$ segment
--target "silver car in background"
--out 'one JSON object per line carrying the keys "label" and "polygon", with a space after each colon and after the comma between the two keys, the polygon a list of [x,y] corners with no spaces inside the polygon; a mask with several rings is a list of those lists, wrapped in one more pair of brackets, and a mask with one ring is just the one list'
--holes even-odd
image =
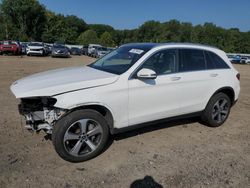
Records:
{"label": "silver car in background", "polygon": [[93,57],[97,58],[101,58],[102,57],[110,52],[106,47],[96,47],[93,53]]}
{"label": "silver car in background", "polygon": [[42,42],[31,42],[27,44],[26,50],[26,54],[29,56],[35,55],[42,56],[48,55],[48,51],[44,43]]}
{"label": "silver car in background", "polygon": [[70,57],[70,51],[65,45],[61,44],[54,44],[52,48],[51,57]]}

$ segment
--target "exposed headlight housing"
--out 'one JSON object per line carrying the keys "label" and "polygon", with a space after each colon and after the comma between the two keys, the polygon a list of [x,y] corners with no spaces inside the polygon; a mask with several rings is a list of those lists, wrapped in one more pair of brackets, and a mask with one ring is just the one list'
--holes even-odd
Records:
{"label": "exposed headlight housing", "polygon": [[19,113],[22,114],[29,113],[27,112],[33,111],[37,111],[41,110],[42,111],[44,107],[49,108],[53,108],[54,104],[58,101],[54,98],[48,97],[37,97],[33,98],[25,98],[21,99],[21,103],[19,105]]}

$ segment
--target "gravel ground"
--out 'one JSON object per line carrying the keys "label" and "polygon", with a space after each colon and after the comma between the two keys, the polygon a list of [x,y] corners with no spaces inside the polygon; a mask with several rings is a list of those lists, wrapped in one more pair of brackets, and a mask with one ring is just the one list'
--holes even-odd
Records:
{"label": "gravel ground", "polygon": [[11,94],[9,87],[12,82],[27,75],[46,70],[69,66],[79,66],[90,63],[94,59],[83,56],[73,57],[68,59],[44,57],[22,57],[0,56],[0,103],[2,107],[0,111],[0,187],[63,187],[68,188],[79,187],[100,187],[117,188],[130,187],[134,188],[141,187],[250,187],[250,70],[250,65],[235,65],[241,74],[241,93],[239,101],[232,109],[230,117],[224,125],[218,128],[210,128],[197,123],[194,118],[183,121],[160,124],[119,135],[113,136],[106,151],[94,159],[83,163],[73,164],[62,160],[56,153],[51,142],[43,139],[44,133],[36,134],[27,132],[23,127],[17,108],[18,100]]}

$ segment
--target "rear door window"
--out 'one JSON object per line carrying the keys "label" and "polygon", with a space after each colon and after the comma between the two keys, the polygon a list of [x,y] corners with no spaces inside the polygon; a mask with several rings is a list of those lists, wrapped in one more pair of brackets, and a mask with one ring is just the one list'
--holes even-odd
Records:
{"label": "rear door window", "polygon": [[206,70],[206,63],[204,54],[203,50],[193,49],[180,49],[179,52],[180,56],[179,61],[179,72],[197,71],[202,70]]}

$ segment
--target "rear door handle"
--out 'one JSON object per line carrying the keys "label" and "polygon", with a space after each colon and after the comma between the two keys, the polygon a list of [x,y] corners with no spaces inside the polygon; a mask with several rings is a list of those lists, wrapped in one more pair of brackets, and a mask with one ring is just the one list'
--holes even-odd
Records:
{"label": "rear door handle", "polygon": [[212,73],[211,75],[210,73],[210,77],[217,77],[219,75],[215,73]]}
{"label": "rear door handle", "polygon": [[181,77],[171,77],[172,82],[173,81],[177,81],[181,79]]}

